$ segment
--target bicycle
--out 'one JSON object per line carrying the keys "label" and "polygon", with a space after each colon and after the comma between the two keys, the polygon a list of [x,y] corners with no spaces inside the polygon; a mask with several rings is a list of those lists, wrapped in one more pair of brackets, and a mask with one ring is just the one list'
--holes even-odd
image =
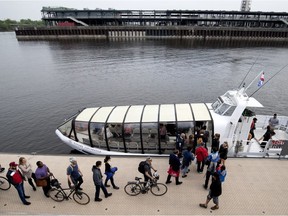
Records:
{"label": "bicycle", "polygon": [[124,189],[127,194],[131,196],[135,196],[141,193],[143,194],[148,193],[149,189],[154,196],[160,196],[164,195],[167,191],[168,189],[166,185],[162,183],[157,183],[158,178],[152,181],[150,180],[147,182],[142,181],[144,182],[139,181],[143,178],[135,177],[135,180],[137,181],[128,182]]}
{"label": "bicycle", "polygon": [[2,190],[6,190],[10,189],[11,185],[7,178],[2,176],[0,176],[0,189]]}
{"label": "bicycle", "polygon": [[[70,196],[72,195],[74,201],[81,205],[85,205],[89,203],[90,202],[90,198],[86,193],[78,191],[75,190],[75,186],[74,188],[63,188],[61,187],[61,183],[59,183],[57,179],[53,178],[55,179],[51,179],[51,183],[52,189],[50,189],[49,194],[50,198],[54,200],[55,201],[60,202],[64,200],[68,200],[72,198]],[[70,193],[67,195],[68,194],[64,191],[69,191],[70,189]]]}

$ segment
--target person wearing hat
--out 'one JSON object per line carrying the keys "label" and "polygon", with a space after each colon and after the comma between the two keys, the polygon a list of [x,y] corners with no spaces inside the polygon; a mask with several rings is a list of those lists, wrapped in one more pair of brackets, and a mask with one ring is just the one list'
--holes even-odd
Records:
{"label": "person wearing hat", "polygon": [[110,156],[106,156],[104,160],[105,166],[105,172],[106,178],[105,183],[105,187],[110,187],[110,185],[108,185],[108,181],[110,180],[113,187],[113,189],[114,189],[118,190],[119,188],[119,187],[115,185],[113,175],[114,177],[115,172],[119,169],[116,167],[111,167],[110,163],[108,162],[111,161],[111,157]]}
{"label": "person wearing hat", "polygon": [[68,166],[67,171],[68,184],[70,188],[74,186],[76,191],[81,190],[83,189],[80,187],[83,182],[83,178],[82,177],[83,175],[78,166],[76,158],[72,157],[69,160],[71,164]]}
{"label": "person wearing hat", "polygon": [[18,164],[14,163],[16,162],[12,162],[9,164],[9,168],[7,172],[6,176],[8,180],[16,189],[20,198],[24,205],[30,205],[31,203],[25,200],[31,197],[25,195],[24,186],[22,174],[20,172],[17,168]]}

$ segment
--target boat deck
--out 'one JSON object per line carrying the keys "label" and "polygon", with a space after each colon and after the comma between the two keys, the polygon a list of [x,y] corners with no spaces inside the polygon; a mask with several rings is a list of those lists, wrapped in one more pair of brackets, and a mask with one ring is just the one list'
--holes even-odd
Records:
{"label": "boat deck", "polygon": [[[220,209],[213,211],[210,209],[213,205],[212,200],[209,204],[209,208],[204,209],[199,207],[199,203],[205,202],[208,191],[202,187],[204,181],[204,174],[200,174],[196,173],[196,167],[194,163],[192,164],[191,171],[185,179],[180,178],[183,184],[176,187],[174,179],[168,187],[168,192],[163,196],[157,197],[150,193],[146,194],[140,194],[135,197],[128,196],[123,189],[127,182],[133,180],[135,176],[141,176],[137,169],[140,161],[145,158],[133,157],[112,157],[111,164],[119,168],[115,176],[115,181],[121,190],[114,190],[109,186],[108,191],[114,194],[110,197],[105,199],[101,190],[100,196],[104,200],[101,202],[94,202],[94,197],[95,189],[93,184],[91,168],[97,160],[103,161],[104,156],[84,156],[80,155],[76,156],[79,166],[83,173],[84,182],[83,185],[84,191],[90,196],[91,200],[89,204],[84,206],[79,205],[72,200],[60,202],[56,202],[49,198],[45,197],[41,187],[34,192],[27,181],[25,185],[26,195],[30,195],[31,206],[26,206],[22,204],[15,189],[12,187],[7,191],[0,191],[0,215],[117,215],[288,215],[288,201],[287,197],[288,189],[288,163],[287,159],[247,158],[230,158],[226,161],[227,171],[228,172],[226,180],[223,184],[223,192],[220,198]],[[1,154],[1,162],[2,166],[7,168],[9,163],[12,161],[18,162],[20,156],[25,156],[35,169],[37,160],[43,161],[50,169],[63,186],[67,186],[66,168],[69,164],[69,155],[61,156],[5,154]],[[160,175],[160,182],[165,182],[167,173],[168,163],[168,157],[158,157],[153,159],[153,165],[157,168]],[[104,170],[104,163],[102,166],[102,173]],[[6,175],[6,172],[1,174],[1,176]]]}

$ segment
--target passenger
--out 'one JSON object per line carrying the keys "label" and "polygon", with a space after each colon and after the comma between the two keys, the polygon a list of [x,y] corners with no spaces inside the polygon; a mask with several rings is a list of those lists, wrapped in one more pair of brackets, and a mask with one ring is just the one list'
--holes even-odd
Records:
{"label": "passenger", "polygon": [[83,179],[82,177],[83,175],[78,166],[76,158],[72,157],[70,159],[69,157],[70,164],[67,168],[66,174],[67,174],[69,188],[71,188],[75,187],[75,189],[76,191],[83,190],[81,187],[82,183],[83,183]]}
{"label": "passenger", "polygon": [[[248,140],[250,140],[254,138],[255,138],[254,131],[256,128],[257,118],[253,118],[250,128]],[[249,142],[248,143],[249,145]]]}
{"label": "passenger", "polygon": [[194,135],[192,134],[190,134],[188,138],[186,144],[187,142],[187,147],[191,147],[192,150],[194,147]]}
{"label": "passenger", "polygon": [[207,143],[209,139],[209,130],[208,132],[207,128],[205,124],[202,128],[201,132],[199,133],[202,134],[204,145],[204,146],[207,150]]}
{"label": "passenger", "polygon": [[259,145],[263,148],[265,148],[265,147],[267,143],[272,137],[274,135],[275,135],[274,129],[273,131],[269,125],[268,124],[267,129],[264,135],[258,140],[260,142],[263,138],[263,142]]}
{"label": "passenger", "polygon": [[[107,124],[106,129],[106,134],[108,141],[112,136],[113,138],[113,135],[111,131],[110,132],[110,128]],[[105,131],[104,126],[101,131],[101,133],[104,139],[105,139]]]}
{"label": "passenger", "polygon": [[130,124],[128,125],[124,128],[124,134],[125,138],[130,138],[132,136],[133,132],[132,124],[131,126]]}
{"label": "passenger", "polygon": [[181,163],[179,157],[180,153],[179,150],[176,149],[172,154],[170,154],[169,160],[169,164],[170,166],[168,172],[167,181],[166,179],[166,184],[168,184],[172,182],[171,179],[172,176],[175,177],[176,183],[176,185],[179,185],[183,183],[179,181],[180,169]]}
{"label": "passenger", "polygon": [[106,188],[104,184],[103,183],[102,178],[103,178],[100,167],[101,167],[102,163],[101,161],[97,161],[96,164],[97,165],[93,165],[92,170],[93,174],[93,178],[94,184],[96,188],[94,201],[99,202],[103,200],[99,197],[100,195],[100,188],[101,188],[105,196],[105,198],[107,198],[112,195],[112,193],[108,193]]}
{"label": "passenger", "polygon": [[37,187],[38,186],[42,186],[43,191],[45,196],[48,197],[49,197],[49,190],[51,189],[50,180],[50,176],[53,176],[53,173],[51,173],[48,167],[40,161],[38,161],[36,162],[37,168],[35,172],[36,182]]}
{"label": "passenger", "polygon": [[211,207],[212,210],[216,210],[219,209],[219,197],[222,193],[222,187],[221,182],[219,176],[217,172],[214,172],[212,178],[212,182],[210,186],[209,194],[208,195],[205,203],[203,204],[199,204],[199,206],[203,208],[207,208],[209,203],[212,198],[215,205],[216,206]]}
{"label": "passenger", "polygon": [[200,146],[196,148],[196,152],[195,152],[197,160],[197,171],[199,174],[203,173],[204,165],[205,165],[205,161],[208,156],[208,152],[206,148],[204,147],[204,143],[202,142],[202,138],[197,139],[200,140],[201,140]]}
{"label": "passenger", "polygon": [[219,154],[216,147],[215,146],[212,150],[212,151],[208,156],[207,160],[209,161],[209,165],[208,165],[206,173],[206,177],[205,182],[203,186],[206,190],[208,187],[209,180],[211,175],[213,175],[214,171],[215,173],[216,171],[217,164],[220,159]]}
{"label": "passenger", "polygon": [[274,130],[276,126],[277,127],[279,125],[279,121],[277,117],[277,114],[276,113],[273,115],[274,116],[269,119],[269,123],[270,129]]}
{"label": "passenger", "polygon": [[30,165],[24,157],[20,157],[19,160],[19,169],[20,169],[25,180],[28,180],[28,182],[32,187],[35,192],[36,190],[36,188],[34,184],[33,185],[32,177],[36,182],[35,173],[33,173],[31,163]]}
{"label": "passenger", "polygon": [[227,158],[228,152],[228,144],[226,141],[220,146],[219,153],[221,161],[221,164],[224,165],[225,165],[225,162]]}
{"label": "passenger", "polygon": [[31,197],[26,195],[25,196],[24,185],[24,184],[22,176],[19,170],[17,170],[18,163],[17,165],[15,162],[11,162],[9,165],[9,168],[7,172],[6,176],[9,182],[14,186],[17,191],[20,198],[24,205],[30,205],[31,203],[25,200]]}
{"label": "passenger", "polygon": [[219,148],[220,140],[220,134],[219,133],[215,133],[213,140],[212,138],[211,152],[213,148],[216,148],[218,152]]}
{"label": "passenger", "polygon": [[183,154],[182,167],[181,165],[182,173],[182,178],[183,178],[187,177],[187,173],[190,171],[189,168],[190,165],[195,158],[193,153],[192,152],[191,153],[192,149],[189,145],[187,149],[187,150],[184,151]]}
{"label": "passenger", "polygon": [[166,141],[167,131],[166,126],[164,124],[160,124],[159,133],[160,133],[160,137],[161,141]]}
{"label": "passenger", "polygon": [[182,154],[182,152],[185,142],[185,134],[183,133],[182,132],[180,136],[179,133],[176,138],[176,149],[179,150],[180,154]]}
{"label": "passenger", "polygon": [[106,178],[105,183],[105,187],[109,187],[111,186],[107,184],[110,179],[112,185],[114,189],[118,190],[119,188],[119,187],[115,185],[114,181],[114,177],[113,179],[115,172],[119,169],[116,167],[111,167],[110,163],[109,162],[111,161],[111,157],[110,156],[106,156],[104,160],[105,166],[105,172]]}

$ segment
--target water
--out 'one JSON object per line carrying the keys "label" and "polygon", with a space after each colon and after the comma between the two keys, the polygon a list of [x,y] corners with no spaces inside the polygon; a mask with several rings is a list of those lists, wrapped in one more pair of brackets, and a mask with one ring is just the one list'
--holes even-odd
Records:
{"label": "water", "polygon": [[[101,106],[139,104],[177,103],[196,102],[213,102],[219,95],[232,88],[237,88],[244,77],[257,58],[258,59],[247,78],[247,85],[261,70],[265,70],[265,79],[267,80],[287,64],[288,48],[284,48],[272,46],[266,47],[236,45],[229,47],[216,43],[205,46],[195,44],[188,41],[160,40],[102,41],[62,42],[52,41],[17,41],[14,33],[0,33],[0,123],[1,151],[17,153],[62,154],[68,154],[71,149],[61,142],[55,134],[55,129],[66,118],[75,113],[81,108]],[[286,88],[288,67],[273,79],[261,90],[254,95],[265,107],[254,111],[258,113],[272,115],[275,111],[279,115],[288,115],[286,107],[288,99],[288,92]],[[257,89],[256,83],[251,88],[250,93]]]}

